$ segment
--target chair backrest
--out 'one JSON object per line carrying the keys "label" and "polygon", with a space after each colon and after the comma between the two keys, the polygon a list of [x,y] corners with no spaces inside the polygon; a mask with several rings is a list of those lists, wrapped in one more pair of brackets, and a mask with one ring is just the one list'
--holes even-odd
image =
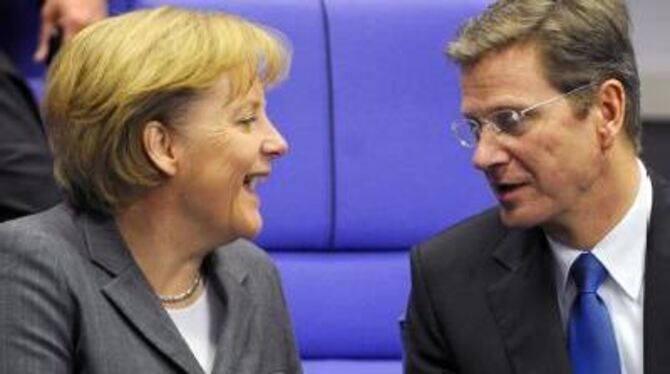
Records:
{"label": "chair backrest", "polygon": [[257,241],[277,259],[303,357],[310,359],[401,359],[401,349],[397,321],[401,317],[409,290],[408,248],[440,230],[494,203],[483,179],[470,167],[470,153],[460,148],[448,131],[448,123],[459,115],[458,71],[442,55],[446,43],[455,33],[460,22],[482,9],[490,1],[486,0],[112,0],[113,12],[163,5],[229,11],[277,29],[286,35],[293,46],[293,63],[289,79],[268,94],[269,114],[291,145],[289,156],[275,163],[272,177],[267,185],[262,186],[264,230]]}
{"label": "chair backrest", "polygon": [[276,163],[270,183],[262,187],[264,228],[258,242],[272,253],[280,267],[303,358],[400,359],[401,351],[397,322],[403,311],[409,287],[409,271],[405,252],[412,245],[494,202],[482,178],[470,167],[469,154],[461,148],[448,132],[448,122],[459,115],[458,70],[443,57],[444,45],[464,19],[479,11],[488,1],[388,0],[135,0],[134,7],[168,5],[233,12],[282,31],[293,45],[293,62],[290,79],[268,94],[269,114],[292,146],[289,155]]}

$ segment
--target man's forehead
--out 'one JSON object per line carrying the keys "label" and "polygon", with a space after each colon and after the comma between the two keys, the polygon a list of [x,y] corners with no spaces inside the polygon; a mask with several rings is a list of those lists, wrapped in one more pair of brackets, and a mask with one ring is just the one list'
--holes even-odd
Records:
{"label": "man's forehead", "polygon": [[510,46],[500,50],[488,53],[475,63],[462,69],[460,81],[464,112],[475,112],[484,111],[496,106],[515,105],[523,105],[544,95],[553,93],[553,88],[545,77],[539,54],[534,44],[525,43]]}
{"label": "man's forehead", "polygon": [[544,73],[540,53],[535,43],[517,43],[498,50],[492,51],[487,53],[474,63],[463,68],[461,72],[461,78],[462,84],[471,82],[476,83],[483,80],[489,81],[494,80],[503,82],[507,81],[514,82],[521,78],[544,78]]}

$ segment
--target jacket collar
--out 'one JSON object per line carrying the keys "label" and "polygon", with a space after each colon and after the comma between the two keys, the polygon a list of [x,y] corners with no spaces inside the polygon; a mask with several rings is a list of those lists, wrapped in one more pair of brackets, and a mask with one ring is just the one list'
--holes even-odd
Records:
{"label": "jacket collar", "polygon": [[[214,373],[220,373],[233,374],[238,372],[237,367],[242,356],[251,331],[251,318],[255,313],[256,307],[244,286],[248,274],[246,270],[239,267],[230,266],[228,262],[224,260],[222,253],[228,250],[228,248],[221,248],[210,256],[206,265],[206,272],[218,275],[209,278],[214,281],[213,285],[218,294],[221,295],[225,310],[224,319],[218,337],[218,343],[213,370]],[[237,245],[234,242],[231,246]]]}
{"label": "jacket collar", "polygon": [[488,303],[499,329],[505,347],[515,372],[524,373],[545,373],[568,374],[570,369],[555,293],[552,265],[552,258],[545,237],[539,228],[529,230],[511,230],[493,253],[494,260],[504,268],[499,277],[491,282],[487,291]]}
{"label": "jacket collar", "polygon": [[650,172],[653,189],[653,202],[647,242],[647,253],[645,261],[644,337],[644,373],[649,374],[657,374],[666,373],[670,365],[670,312],[670,190],[667,182]]}
{"label": "jacket collar", "polygon": [[[101,291],[126,319],[157,349],[176,365],[187,373],[202,374],[202,368],[165,310],[146,279],[132,257],[112,217],[96,216],[84,213],[81,217],[81,224],[87,252],[92,262],[104,269],[111,275],[101,286]],[[247,275],[245,270],[230,266],[221,259],[219,252],[227,250],[219,247],[205,263],[206,276],[213,282],[215,291],[222,300],[224,307],[223,321],[219,337],[217,353],[213,373],[235,374],[235,368],[243,352],[244,343],[249,333],[251,316],[254,310],[250,296],[244,285]]]}
{"label": "jacket collar", "polygon": [[[505,269],[500,277],[491,283],[487,295],[488,301],[510,358],[517,372],[570,373],[569,362],[565,347],[565,341],[556,300],[552,260],[547,243],[540,229],[512,230],[493,253],[493,259]],[[670,184],[650,171],[653,189],[653,203],[647,241],[647,252],[645,262],[644,341],[644,371],[648,374],[664,374],[670,366],[670,285]]]}

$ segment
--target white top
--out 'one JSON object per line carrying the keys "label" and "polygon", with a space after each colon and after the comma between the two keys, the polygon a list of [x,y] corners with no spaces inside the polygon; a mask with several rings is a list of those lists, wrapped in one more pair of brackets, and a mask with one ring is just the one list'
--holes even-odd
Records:
{"label": "white top", "polygon": [[[598,243],[594,247],[591,252],[602,264],[608,270],[609,276],[602,284],[597,292],[607,307],[611,318],[621,360],[623,374],[643,374],[643,321],[644,277],[647,234],[652,205],[652,186],[644,165],[638,160],[640,179],[639,189],[633,205],[618,224]],[[556,263],[555,274],[559,307],[564,328],[567,329],[570,310],[576,295],[576,288],[568,273],[573,263],[583,251],[563,245],[547,236]]]}
{"label": "white top", "polygon": [[205,372],[206,373],[212,373],[221,323],[222,309],[221,301],[216,298],[215,293],[211,289],[207,281],[204,291],[194,303],[184,308],[176,309],[166,309],[169,315]]}

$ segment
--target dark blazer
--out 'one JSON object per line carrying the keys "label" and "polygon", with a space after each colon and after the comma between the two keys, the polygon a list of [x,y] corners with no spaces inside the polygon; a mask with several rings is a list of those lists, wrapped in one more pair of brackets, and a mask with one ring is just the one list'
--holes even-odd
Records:
{"label": "dark blazer", "polygon": [[[138,373],[202,373],[200,366],[129,253],[112,219],[74,213],[67,205],[59,205],[48,212],[0,224],[0,373],[94,373],[99,374]],[[206,277],[214,286],[225,307],[213,373],[245,374],[297,373],[301,371],[290,323],[277,272],[266,254],[249,242],[241,240],[214,251],[205,265]]]}
{"label": "dark blazer", "polygon": [[60,194],[53,176],[52,159],[41,122],[38,110],[33,100],[32,95],[26,84],[3,53],[0,53],[0,222],[44,210],[60,202]]}
{"label": "dark blazer", "polygon": [[[413,249],[411,255],[412,289],[403,330],[403,340],[405,348],[405,372],[410,374],[455,373],[484,374],[570,374],[570,368],[554,283],[554,260],[541,229],[508,229],[501,223],[497,210],[492,209],[462,223]],[[646,255],[644,317],[644,374],[661,374],[670,371],[670,191],[665,182],[652,177],[653,203]]]}

